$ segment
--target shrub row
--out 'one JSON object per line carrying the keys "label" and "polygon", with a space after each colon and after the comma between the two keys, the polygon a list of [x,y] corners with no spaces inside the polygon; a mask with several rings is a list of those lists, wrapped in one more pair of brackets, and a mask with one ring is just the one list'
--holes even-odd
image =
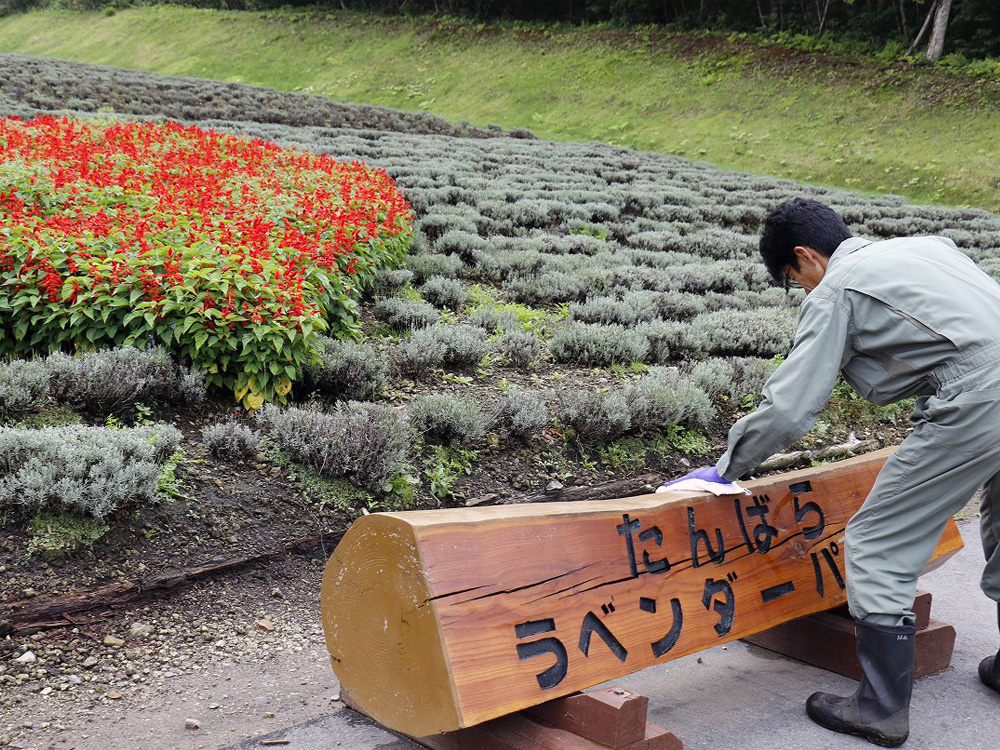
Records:
{"label": "shrub row", "polygon": [[667,429],[675,425],[703,428],[708,426],[715,414],[715,410],[708,394],[688,378],[672,368],[651,368],[648,374],[632,383],[603,392],[575,390],[560,394],[557,400],[556,418],[563,426],[572,428],[581,440],[601,442],[611,440],[628,433]]}
{"label": "shrub row", "polygon": [[137,403],[198,403],[205,398],[204,374],[180,365],[160,346],[141,351],[131,346],[117,349],[93,352],[72,356],[62,353],[54,353],[42,359],[0,362],[0,421],[6,421],[35,407],[48,396],[60,403],[96,416],[123,416],[129,413]]}
{"label": "shrub row", "polygon": [[70,510],[101,519],[127,506],[153,500],[162,463],[177,449],[181,435],[177,429],[167,424],[123,429],[96,427],[56,427],[29,430],[0,427],[0,507],[27,509],[29,513],[47,509]]}
{"label": "shrub row", "polygon": [[724,310],[698,315],[688,322],[655,321],[630,328],[617,324],[584,323],[573,320],[557,330],[548,342],[549,350],[555,362],[590,366],[605,366],[638,362],[663,363],[676,359],[686,359],[710,356],[772,357],[787,352],[794,338],[795,316],[791,310],[780,308],[762,308],[747,310]]}
{"label": "shrub row", "polygon": [[342,402],[329,411],[312,408],[289,407],[281,409],[269,403],[256,412],[257,423],[262,432],[275,442],[293,461],[308,467],[325,476],[345,478],[365,489],[375,492],[385,491],[386,485],[407,466],[412,440],[408,426],[393,409],[385,405],[357,402]]}
{"label": "shrub row", "polygon": [[[271,89],[200,79],[169,77],[147,72],[4,53],[0,55],[0,92],[11,101],[42,110],[112,111],[134,115],[158,115],[181,120],[251,120],[297,127],[308,125],[324,127],[383,130],[478,138],[494,137],[505,133],[500,128],[482,129],[463,123],[453,124],[428,113],[399,111],[377,106],[344,104],[320,95],[280,92]],[[518,129],[510,134],[531,139],[529,131]]]}
{"label": "shrub row", "polygon": [[463,325],[436,324],[426,328],[414,331],[410,337],[400,342],[392,351],[391,355],[396,366],[401,372],[416,378],[424,377],[436,367],[463,369],[471,368],[478,364],[486,354],[488,347],[485,331],[477,326]]}

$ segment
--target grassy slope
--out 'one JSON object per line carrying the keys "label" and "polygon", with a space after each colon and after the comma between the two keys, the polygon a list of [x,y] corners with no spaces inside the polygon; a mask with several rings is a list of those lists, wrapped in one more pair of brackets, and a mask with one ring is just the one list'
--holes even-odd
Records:
{"label": "grassy slope", "polygon": [[928,107],[918,88],[862,85],[876,72],[829,64],[761,65],[762,54],[727,46],[725,58],[714,52],[691,54],[690,46],[701,40],[669,38],[650,46],[639,37],[592,30],[557,29],[550,31],[452,29],[423,20],[374,20],[351,14],[231,13],[155,6],[116,14],[37,13],[0,19],[0,50],[321,93],[345,100],[430,111],[453,120],[527,127],[543,137],[566,140],[598,140],[682,155],[736,169],[859,190],[902,193],[918,201],[977,206],[1000,212],[1000,156],[1000,111],[995,107],[951,104]]}

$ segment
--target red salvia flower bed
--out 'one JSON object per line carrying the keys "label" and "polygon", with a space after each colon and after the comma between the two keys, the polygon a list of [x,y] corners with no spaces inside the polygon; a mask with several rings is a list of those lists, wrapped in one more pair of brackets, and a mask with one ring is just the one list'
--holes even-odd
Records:
{"label": "red salvia flower bed", "polygon": [[46,351],[157,343],[206,371],[208,384],[230,387],[249,408],[285,395],[308,359],[310,338],[317,330],[346,336],[356,324],[358,289],[377,268],[397,266],[411,239],[412,210],[383,171],[357,163],[344,164],[322,156],[173,123],[102,123],[44,116],[32,120],[0,118],[0,355],[23,356]]}

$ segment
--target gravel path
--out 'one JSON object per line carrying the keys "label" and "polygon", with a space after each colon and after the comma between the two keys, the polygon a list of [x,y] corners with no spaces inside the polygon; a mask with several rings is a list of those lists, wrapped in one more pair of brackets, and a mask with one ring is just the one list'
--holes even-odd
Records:
{"label": "gravel path", "polygon": [[167,598],[152,600],[112,614],[90,625],[52,630],[0,641],[0,746],[23,749],[64,748],[83,750],[112,747],[145,749],[218,748],[328,714],[336,705],[337,683],[329,663],[319,616],[319,593],[325,555],[309,557],[293,555],[194,585]]}

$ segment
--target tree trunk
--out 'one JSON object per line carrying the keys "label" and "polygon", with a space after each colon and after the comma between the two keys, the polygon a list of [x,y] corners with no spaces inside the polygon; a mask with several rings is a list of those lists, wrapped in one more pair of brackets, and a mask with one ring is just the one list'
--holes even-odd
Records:
{"label": "tree trunk", "polygon": [[819,25],[817,33],[817,38],[822,36],[827,18],[829,8],[830,0],[826,0],[826,1],[821,14],[819,14],[819,0],[817,0],[817,11],[819,15]]}
{"label": "tree trunk", "polygon": [[940,0],[934,18],[934,22],[928,44],[926,55],[929,60],[936,61],[940,59],[943,53],[946,33],[952,4],[952,0]]}
{"label": "tree trunk", "polygon": [[769,0],[769,10],[768,14],[769,18],[769,27],[773,29],[776,28],[781,28],[780,0]]}
{"label": "tree trunk", "polygon": [[905,0],[899,0],[898,9],[899,7],[900,30],[902,39],[906,39],[909,38],[908,24],[905,9]]}
{"label": "tree trunk", "polygon": [[907,56],[911,55],[920,44],[929,26],[931,21],[934,16],[937,5],[937,0],[930,5],[930,8],[920,29],[907,50]]}

